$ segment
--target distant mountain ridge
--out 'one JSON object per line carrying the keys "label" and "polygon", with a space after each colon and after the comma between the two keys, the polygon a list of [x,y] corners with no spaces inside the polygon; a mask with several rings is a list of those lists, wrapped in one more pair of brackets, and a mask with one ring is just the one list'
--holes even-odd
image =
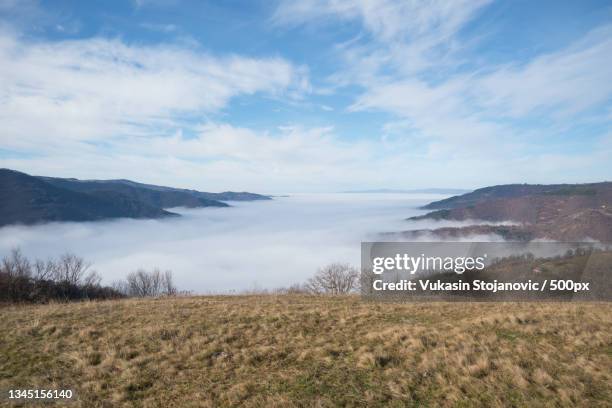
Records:
{"label": "distant mountain ridge", "polygon": [[477,220],[494,222],[507,221],[514,221],[522,225],[507,227],[491,225],[469,226],[457,228],[448,227],[426,231],[411,231],[410,235],[426,232],[443,237],[457,237],[469,235],[493,233],[508,239],[524,240],[537,239],[550,239],[562,241],[581,241],[587,239],[593,239],[605,242],[612,242],[612,182],[583,184],[528,185],[524,184],[487,187],[459,196],[452,197],[430,203],[422,208],[435,210],[424,215],[410,218],[410,220],[454,220],[458,221]]}
{"label": "distant mountain ridge", "polygon": [[81,183],[123,184],[127,186],[152,190],[168,192],[179,192],[189,194],[196,197],[208,200],[225,201],[246,201],[267,200],[271,200],[270,196],[246,192],[235,192],[229,191],[218,193],[203,192],[190,189],[185,189],[162,186],[147,184],[124,179],[98,180],[59,179],[55,178],[43,177],[44,179],[61,180],[67,180],[74,181]]}
{"label": "distant mountain ridge", "polygon": [[513,198],[534,195],[592,195],[597,191],[598,187],[606,188],[612,186],[612,182],[602,182],[600,183],[578,184],[563,184],[543,185],[517,184],[499,185],[481,188],[468,193],[451,197],[441,200],[432,202],[422,207],[424,209],[449,209],[469,206],[485,200],[504,198]]}
{"label": "distant mountain ridge", "polygon": [[126,180],[80,180],[72,178],[59,178],[34,176],[8,169],[0,169],[0,226],[15,224],[31,224],[55,221],[91,221],[118,218],[159,218],[179,215],[165,210],[174,207],[227,207],[230,205],[220,200],[235,201],[266,200],[270,197],[251,193],[237,192],[211,193],[144,184]]}

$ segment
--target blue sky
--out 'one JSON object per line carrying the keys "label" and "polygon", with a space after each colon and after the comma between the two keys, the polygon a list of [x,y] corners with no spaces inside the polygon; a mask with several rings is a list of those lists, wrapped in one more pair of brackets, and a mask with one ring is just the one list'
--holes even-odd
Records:
{"label": "blue sky", "polygon": [[387,0],[223,1],[133,0],[104,2],[0,0],[0,165],[30,173],[85,178],[121,178],[214,191],[231,189],[267,192],[338,191],[352,189],[444,187],[468,188],[505,183],[591,182],[612,179],[612,3],[604,1],[397,1]]}

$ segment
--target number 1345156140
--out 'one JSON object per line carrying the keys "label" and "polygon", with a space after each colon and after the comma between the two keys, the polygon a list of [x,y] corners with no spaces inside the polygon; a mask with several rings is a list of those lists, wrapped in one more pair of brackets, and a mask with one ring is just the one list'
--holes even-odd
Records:
{"label": "number 1345156140", "polygon": [[50,400],[63,399],[72,399],[74,395],[73,391],[69,389],[8,389],[7,392],[8,399],[14,400],[17,399],[32,399],[41,400],[46,399]]}

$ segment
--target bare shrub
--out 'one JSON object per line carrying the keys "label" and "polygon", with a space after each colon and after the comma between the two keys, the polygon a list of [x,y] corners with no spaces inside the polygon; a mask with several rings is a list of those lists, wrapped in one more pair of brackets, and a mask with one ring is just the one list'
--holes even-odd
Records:
{"label": "bare shrub", "polygon": [[105,299],[121,297],[121,293],[109,287],[101,286],[101,277],[94,271],[89,271],[90,265],[84,259],[72,254],[62,255],[59,259],[37,260],[33,262],[23,255],[19,249],[14,249],[0,261],[0,301],[15,302],[46,302],[52,300]]}
{"label": "bare shrub", "polygon": [[60,283],[71,285],[81,285],[87,271],[92,266],[82,258],[70,253],[66,253],[60,257],[56,264],[55,273],[55,280]]}
{"label": "bare shrub", "polygon": [[31,272],[31,264],[29,260],[24,256],[19,248],[14,248],[16,249],[12,249],[10,255],[3,258],[2,263],[2,271],[12,277],[30,278]]}
{"label": "bare shrub", "polygon": [[92,287],[99,286],[101,282],[102,279],[99,274],[95,271],[91,271],[91,272],[87,274],[84,278],[82,282],[82,285],[86,287]]}
{"label": "bare shrub", "polygon": [[374,274],[375,273],[371,270],[363,270],[360,276],[359,282],[362,294],[373,294],[373,284],[376,279],[378,275]]}
{"label": "bare shrub", "polygon": [[44,260],[36,260],[33,266],[33,278],[38,281],[44,281],[53,280],[57,275],[57,264],[52,260],[42,261]]}
{"label": "bare shrub", "polygon": [[28,297],[30,292],[30,286],[29,286],[32,270],[30,261],[23,255],[19,249],[13,249],[10,254],[2,259],[2,263],[0,267],[0,284],[7,299],[24,299]]}
{"label": "bare shrub", "polygon": [[119,284],[117,285],[122,286],[128,296],[139,297],[154,297],[162,295],[167,296],[171,296],[176,295],[177,291],[176,287],[174,285],[171,271],[165,271],[163,274],[158,268],[150,272],[143,269],[140,269],[129,274],[126,279],[125,285]]}
{"label": "bare shrub", "polygon": [[110,286],[112,289],[125,296],[129,296],[129,286],[126,280],[116,280],[118,281],[113,281]]}
{"label": "bare shrub", "polygon": [[310,291],[317,294],[328,294],[335,295],[346,294],[358,288],[359,273],[357,269],[348,264],[338,263],[333,263],[320,269],[312,278],[308,280],[307,285]]}
{"label": "bare shrub", "polygon": [[162,289],[162,293],[167,296],[174,296],[176,295],[178,291],[176,287],[173,282],[172,272],[168,270],[167,269],[162,276],[162,283],[161,281]]}
{"label": "bare shrub", "polygon": [[137,271],[129,273],[126,278],[128,291],[129,296],[139,297],[156,296],[157,294],[157,289],[154,284],[152,276],[147,271],[143,270],[137,270]]}

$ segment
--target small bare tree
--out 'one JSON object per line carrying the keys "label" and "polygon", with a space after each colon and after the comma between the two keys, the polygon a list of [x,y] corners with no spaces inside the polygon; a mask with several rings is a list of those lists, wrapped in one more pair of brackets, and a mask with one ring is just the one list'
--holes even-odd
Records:
{"label": "small bare tree", "polygon": [[10,255],[3,258],[0,267],[0,275],[2,275],[2,287],[5,294],[9,299],[22,299],[28,297],[29,287],[29,283],[32,273],[32,266],[30,262],[22,253],[20,249],[16,248],[11,251]]}
{"label": "small bare tree", "polygon": [[337,295],[350,293],[358,287],[359,273],[357,269],[348,264],[337,263],[333,263],[318,270],[314,277],[308,280],[307,285],[311,292],[321,294],[328,294]]}
{"label": "small bare tree", "polygon": [[50,259],[46,261],[41,260],[37,259],[34,264],[33,268],[34,278],[37,281],[49,281],[54,279],[57,275],[57,265],[54,261]]}
{"label": "small bare tree", "polygon": [[158,269],[149,272],[143,269],[140,269],[127,275],[125,287],[121,291],[126,292],[128,296],[141,297],[153,297],[162,295],[171,296],[176,295],[177,291],[176,287],[174,285],[171,271],[167,271],[163,273]]}
{"label": "small bare tree", "polygon": [[172,272],[170,270],[166,270],[162,276],[162,289],[162,293],[167,296],[175,296],[177,293],[177,289],[173,282]]}
{"label": "small bare tree", "polygon": [[95,287],[100,286],[102,280],[101,276],[96,272],[98,271],[93,270],[83,278],[83,286],[88,287]]}
{"label": "small bare tree", "polygon": [[153,277],[146,270],[140,269],[135,272],[129,273],[126,279],[128,287],[128,291],[130,296],[140,297],[157,296],[157,290]]}
{"label": "small bare tree", "polygon": [[29,260],[24,256],[19,248],[14,248],[16,249],[12,249],[10,255],[3,258],[1,268],[3,273],[6,273],[8,276],[16,278],[31,278],[31,264]]}
{"label": "small bare tree", "polygon": [[373,282],[377,279],[377,275],[370,269],[368,270],[363,270],[360,276],[360,282],[359,282],[361,290],[362,295],[373,295]]}
{"label": "small bare tree", "polygon": [[55,273],[55,281],[69,285],[80,285],[85,276],[86,273],[90,266],[84,259],[73,254],[67,253],[60,257],[56,264]]}
{"label": "small bare tree", "polygon": [[121,297],[122,293],[101,285],[101,277],[94,271],[89,271],[90,265],[78,256],[70,254],[63,255],[58,259],[37,260],[31,261],[21,253],[20,249],[15,249],[0,261],[0,301],[17,302],[45,302],[51,300],[105,299]]}
{"label": "small bare tree", "polygon": [[112,282],[110,287],[115,291],[120,294],[124,296],[130,296],[130,289],[129,285],[126,280],[117,280]]}

